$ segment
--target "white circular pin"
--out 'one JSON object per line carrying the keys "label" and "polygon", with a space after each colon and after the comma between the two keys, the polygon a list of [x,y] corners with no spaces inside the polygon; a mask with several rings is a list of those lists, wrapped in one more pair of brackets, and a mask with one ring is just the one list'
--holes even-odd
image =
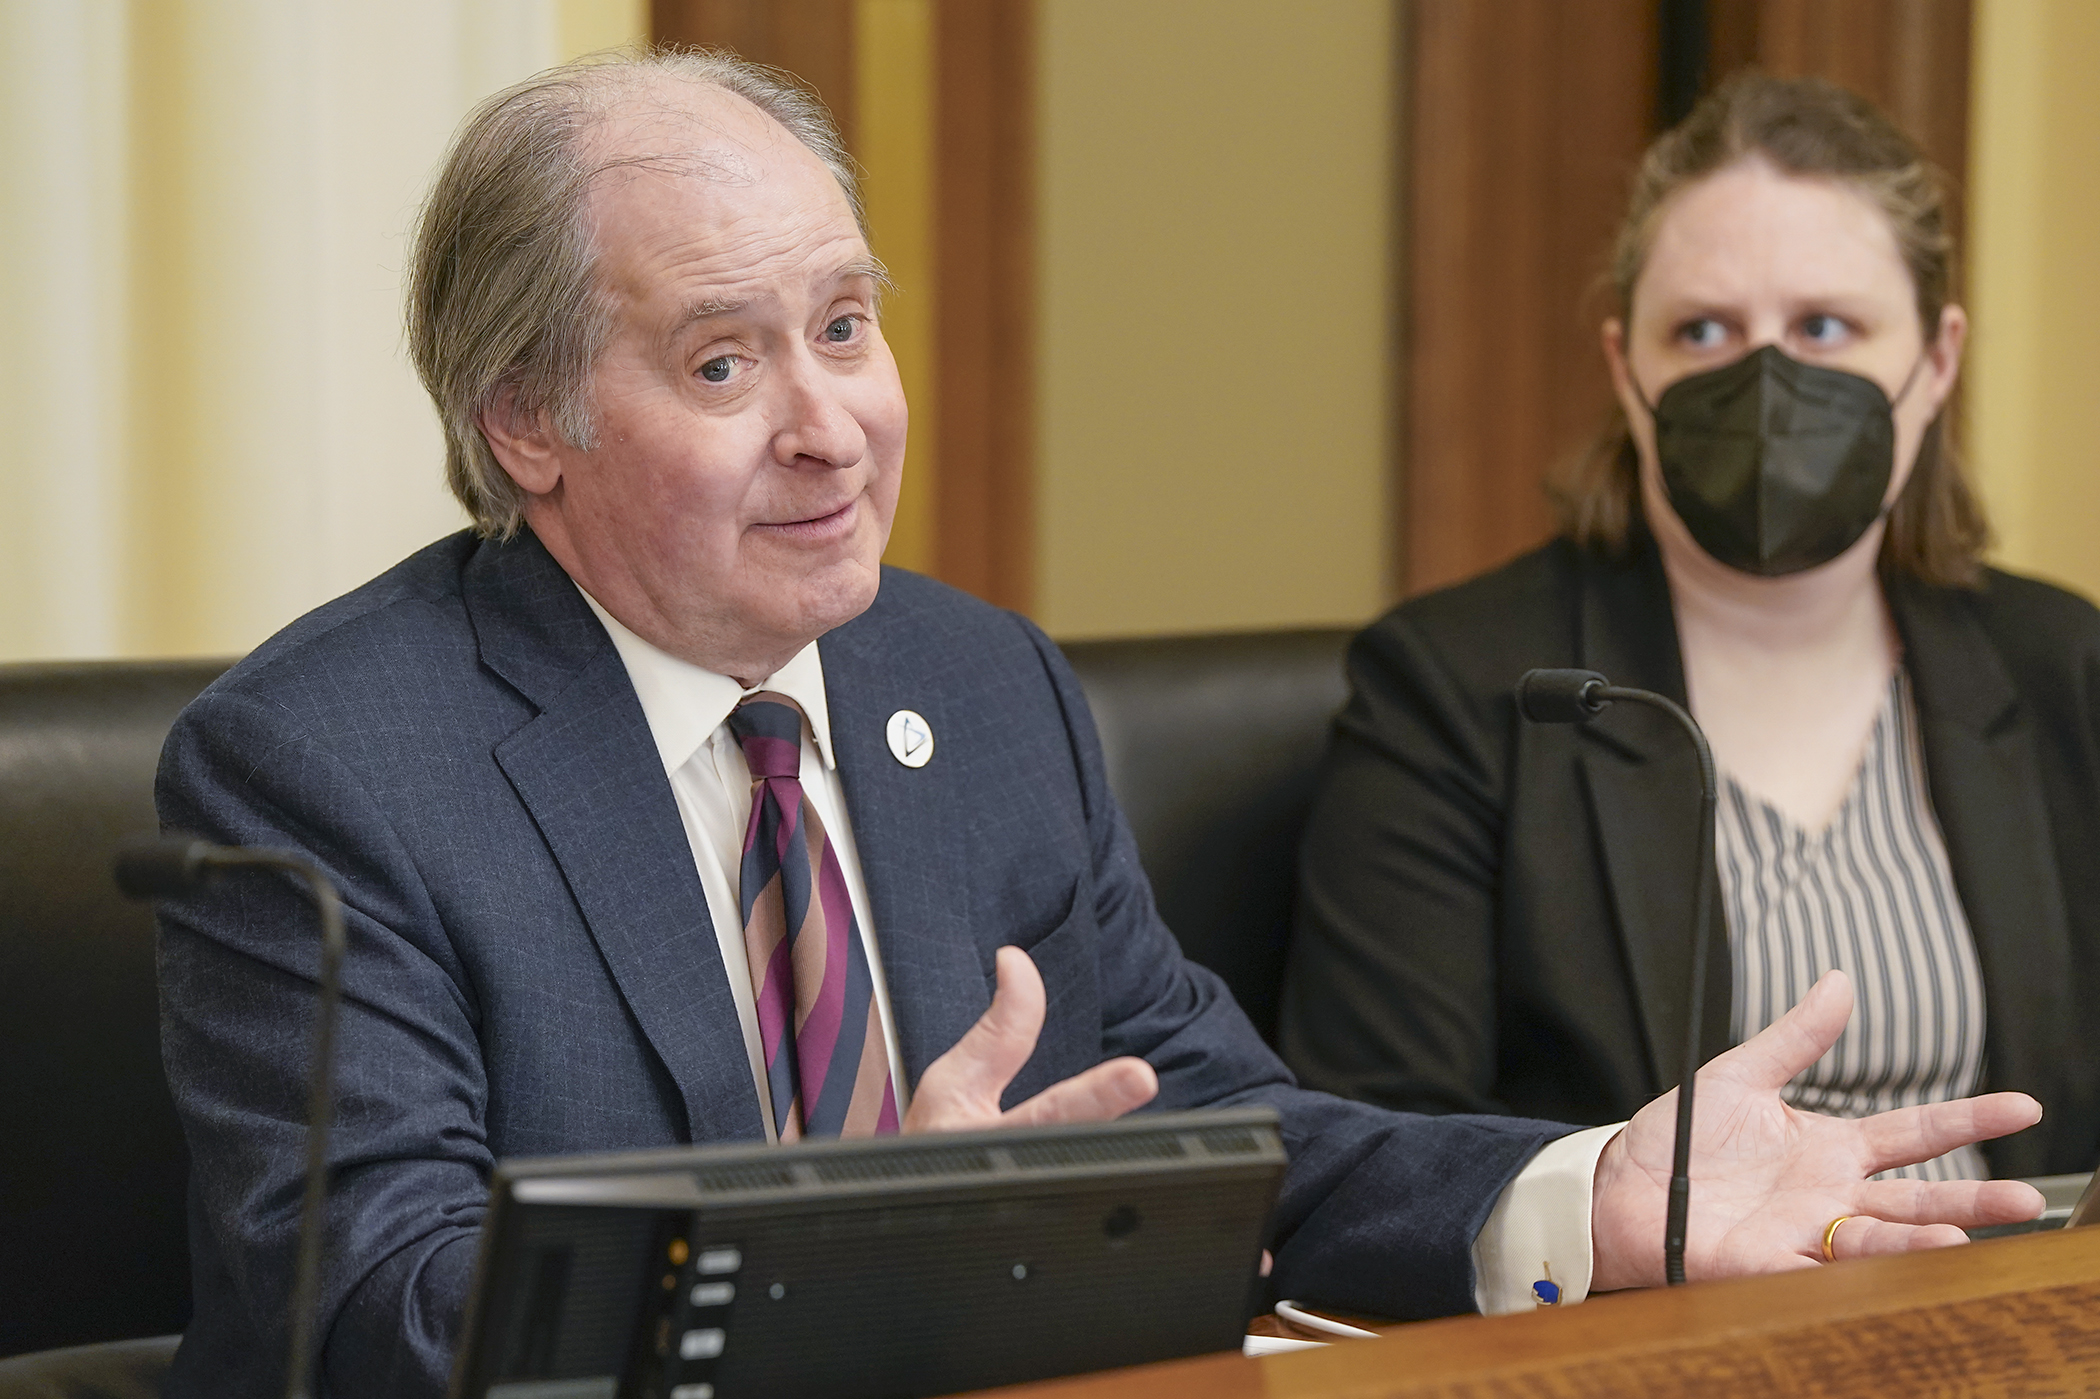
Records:
{"label": "white circular pin", "polygon": [[891,714],[887,724],[886,735],[889,748],[896,760],[907,767],[918,768],[925,766],[933,754],[934,738],[928,722],[915,711],[904,709]]}

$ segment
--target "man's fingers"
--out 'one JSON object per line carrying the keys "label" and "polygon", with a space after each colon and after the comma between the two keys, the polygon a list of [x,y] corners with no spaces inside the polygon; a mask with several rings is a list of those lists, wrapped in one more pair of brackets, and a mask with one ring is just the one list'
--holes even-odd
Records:
{"label": "man's fingers", "polygon": [[1857,1195],[1860,1212],[1884,1221],[1912,1225],[1945,1224],[1965,1229],[2030,1220],[2039,1215],[2046,1203],[2038,1190],[2023,1182],[2011,1180],[1930,1182],[1906,1180],[1867,1182]]}
{"label": "man's fingers", "polygon": [[1001,1125],[1032,1126],[1112,1120],[1149,1102],[1157,1093],[1157,1075],[1145,1060],[1133,1057],[1122,1057],[1105,1062],[1050,1087],[1005,1113]]}
{"label": "man's fingers", "polygon": [[1967,1236],[1961,1229],[1948,1224],[1920,1225],[1890,1222],[1868,1216],[1857,1216],[1845,1220],[1831,1238],[1831,1252],[1838,1261],[1967,1243]]}
{"label": "man's fingers", "polygon": [[1815,1063],[1837,1041],[1851,1015],[1853,1001],[1851,983],[1843,971],[1832,970],[1819,979],[1804,997],[1782,1017],[1749,1040],[1717,1057],[1706,1071],[1735,1079],[1752,1088],[1777,1091]]}
{"label": "man's fingers", "polygon": [[1969,1143],[1994,1138],[2032,1126],[2042,1118],[2041,1104],[2024,1093],[2002,1092],[1882,1112],[1860,1121],[1869,1155],[1865,1173],[1870,1174],[1928,1160]]}
{"label": "man's fingers", "polygon": [[962,1038],[942,1057],[952,1072],[946,1084],[959,1093],[996,1104],[1004,1090],[1032,1054],[1045,1017],[1046,997],[1040,974],[1024,950],[1010,946],[999,948],[995,960],[997,983],[991,1006]]}
{"label": "man's fingers", "polygon": [[1865,1183],[1858,1195],[1860,1214],[1846,1219],[1831,1238],[1831,1250],[1839,1260],[1964,1243],[1967,1228],[2024,1221],[2040,1215],[2045,1203],[2039,1191],[2023,1182],[2010,1180],[1936,1182],[1892,1180]]}
{"label": "man's fingers", "polygon": [[928,1066],[914,1092],[912,1104],[902,1126],[904,1131],[963,1130],[995,1126],[1001,1117],[1000,1100],[1009,1083],[1032,1054],[1044,1020],[1046,1000],[1040,974],[1026,953],[1009,945],[996,953],[997,986],[991,1006],[957,1043]]}
{"label": "man's fingers", "polygon": [[996,953],[997,988],[991,1006],[953,1048],[936,1060],[923,1075],[904,1126],[906,1131],[970,1129],[998,1125],[1024,1126],[1111,1120],[1149,1102],[1158,1092],[1157,1075],[1146,1061],[1131,1056],[1110,1060],[1052,1086],[1002,1115],[998,1103],[1010,1083],[1033,1053],[1045,1018],[1046,1000],[1042,978],[1025,951],[1009,946]]}

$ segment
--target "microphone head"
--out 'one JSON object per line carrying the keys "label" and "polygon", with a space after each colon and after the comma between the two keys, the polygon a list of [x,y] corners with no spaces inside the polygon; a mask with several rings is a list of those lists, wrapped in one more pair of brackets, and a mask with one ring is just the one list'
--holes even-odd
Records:
{"label": "microphone head", "polygon": [[114,878],[120,890],[129,898],[147,900],[180,895],[202,887],[214,872],[208,858],[214,847],[208,842],[192,837],[139,837],[125,842],[114,859]]}
{"label": "microphone head", "polygon": [[1596,697],[1594,692],[1608,686],[1610,682],[1598,672],[1579,669],[1532,669],[1521,676],[1514,690],[1518,705],[1525,718],[1535,723],[1584,723],[1601,713],[1610,702]]}

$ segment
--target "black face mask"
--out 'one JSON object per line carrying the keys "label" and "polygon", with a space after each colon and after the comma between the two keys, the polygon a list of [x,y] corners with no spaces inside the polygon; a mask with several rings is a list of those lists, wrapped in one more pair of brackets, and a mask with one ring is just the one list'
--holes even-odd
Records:
{"label": "black face mask", "polygon": [[[1758,576],[1779,576],[1817,567],[1844,553],[1880,518],[1894,463],[1893,405],[1877,383],[1855,374],[1801,363],[1769,344],[1724,367],[1678,380],[1651,407],[1662,479],[1671,505],[1701,548],[1722,564]],[[1915,367],[1895,402],[1901,402],[1917,372]]]}

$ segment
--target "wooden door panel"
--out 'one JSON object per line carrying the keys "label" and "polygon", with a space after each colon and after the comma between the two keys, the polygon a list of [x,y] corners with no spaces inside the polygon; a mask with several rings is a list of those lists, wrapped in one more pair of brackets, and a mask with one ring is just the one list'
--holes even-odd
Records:
{"label": "wooden door panel", "polygon": [[854,65],[853,58],[854,0],[651,0],[651,33],[656,42],[729,49],[750,60],[789,71],[811,88],[832,112],[850,151],[854,146]]}
{"label": "wooden door panel", "polygon": [[1612,398],[1595,340],[1602,305],[1587,295],[1602,267],[1634,161],[1650,136],[1655,98],[1655,9],[1650,0],[1493,0],[1414,0],[1411,42],[1414,71],[1408,150],[1408,341],[1401,526],[1404,587],[1410,594],[1459,580],[1519,554],[1550,536],[1553,525],[1541,482],[1555,455],[1574,450],[1601,425]]}

